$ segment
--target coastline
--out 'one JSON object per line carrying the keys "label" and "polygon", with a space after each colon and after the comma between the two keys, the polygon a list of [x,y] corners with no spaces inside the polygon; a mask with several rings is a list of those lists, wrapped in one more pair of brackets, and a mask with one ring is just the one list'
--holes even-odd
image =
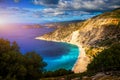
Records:
{"label": "coastline", "polygon": [[80,52],[78,53],[78,57],[75,63],[74,64],[73,69],[72,67],[72,71],[74,71],[74,73],[81,73],[87,70],[87,66],[90,62],[90,60],[88,56],[87,56],[85,52],[85,48],[81,47],[83,46],[81,45],[76,42],[72,41],[68,42],[63,40],[62,41],[56,40],[52,39],[54,40],[46,39],[43,37],[37,37],[34,39],[41,40],[49,41],[58,42],[64,42],[70,44],[72,44],[78,46],[78,48]]}

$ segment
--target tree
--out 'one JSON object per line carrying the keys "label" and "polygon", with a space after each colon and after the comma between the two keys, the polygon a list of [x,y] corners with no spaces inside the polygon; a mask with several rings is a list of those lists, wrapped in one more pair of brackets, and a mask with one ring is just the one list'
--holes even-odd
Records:
{"label": "tree", "polygon": [[0,39],[0,55],[5,52],[9,51],[11,47],[10,44],[10,42],[8,40]]}
{"label": "tree", "polygon": [[25,54],[25,58],[27,59],[25,63],[26,65],[27,70],[28,70],[27,74],[27,78],[29,78],[29,80],[35,80],[33,79],[37,80],[34,78],[38,78],[41,77],[43,70],[43,69],[47,64],[44,62],[43,61],[42,57],[37,54],[34,52],[29,52]]}
{"label": "tree", "polygon": [[12,42],[12,44],[11,49],[15,51],[20,52],[19,49],[20,49],[16,41]]}
{"label": "tree", "polygon": [[10,43],[8,40],[0,39],[0,79],[5,80],[36,80],[40,79],[40,76],[43,70],[46,65],[46,64],[43,60],[41,56],[34,52],[31,52],[27,53],[24,55],[20,52],[18,44],[16,42]]}
{"label": "tree", "polygon": [[120,43],[116,44],[115,44],[110,47],[111,48],[106,49],[101,52],[96,56],[95,56],[93,60],[88,66],[88,71],[96,72],[100,71],[104,71],[102,72],[107,71],[116,70],[120,70]]}
{"label": "tree", "polygon": [[67,75],[72,74],[74,73],[70,70],[62,69],[63,68],[53,71],[47,71],[43,73],[43,77],[46,77],[44,78],[49,77],[55,77]]}

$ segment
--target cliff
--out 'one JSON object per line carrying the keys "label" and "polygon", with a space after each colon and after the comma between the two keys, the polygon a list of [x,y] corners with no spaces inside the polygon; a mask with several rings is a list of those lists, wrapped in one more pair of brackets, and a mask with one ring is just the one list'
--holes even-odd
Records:
{"label": "cliff", "polygon": [[77,45],[78,46],[80,50],[80,55],[79,53],[78,59],[73,68],[73,70],[75,73],[79,73],[83,72],[87,70],[87,66],[91,61],[93,57],[93,55],[95,55],[99,52],[113,44],[116,43],[120,42],[120,9],[115,10],[110,12],[107,12],[98,16],[94,17],[82,22],[74,23],[69,24],[63,27],[61,27],[55,30],[55,31],[44,35],[36,38],[37,39],[47,40],[50,41],[65,42]]}

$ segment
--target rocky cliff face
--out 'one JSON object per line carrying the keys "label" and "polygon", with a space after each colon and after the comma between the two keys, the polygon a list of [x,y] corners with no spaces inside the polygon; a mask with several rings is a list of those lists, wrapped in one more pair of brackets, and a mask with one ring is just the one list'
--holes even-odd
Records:
{"label": "rocky cliff face", "polygon": [[36,38],[37,39],[47,40],[49,41],[66,42],[73,44],[75,44],[79,47],[80,51],[80,53],[78,57],[78,59],[73,68],[73,70],[75,73],[79,73],[83,72],[87,70],[87,66],[90,62],[92,58],[92,56],[97,54],[97,53],[101,51],[105,48],[109,47],[109,45],[119,42],[120,42],[120,9],[118,10],[113,10],[115,11],[105,13],[95,17],[89,19],[85,21],[76,23],[68,24],[67,26],[61,27],[56,30],[55,31],[44,35]]}

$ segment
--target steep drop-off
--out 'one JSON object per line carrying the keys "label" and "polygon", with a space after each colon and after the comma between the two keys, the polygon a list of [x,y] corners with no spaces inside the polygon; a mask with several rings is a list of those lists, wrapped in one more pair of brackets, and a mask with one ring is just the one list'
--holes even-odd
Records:
{"label": "steep drop-off", "polygon": [[107,12],[98,16],[94,17],[82,22],[74,23],[66,25],[55,30],[55,31],[44,35],[36,38],[37,39],[47,40],[50,41],[65,42],[77,45],[78,46],[80,50],[80,55],[79,53],[78,59],[73,68],[73,70],[75,73],[79,73],[83,72],[87,70],[87,65],[91,62],[92,58],[92,56],[97,54],[99,52],[103,50],[103,49],[108,47],[112,44],[120,42],[120,9],[116,10],[110,12]]}

